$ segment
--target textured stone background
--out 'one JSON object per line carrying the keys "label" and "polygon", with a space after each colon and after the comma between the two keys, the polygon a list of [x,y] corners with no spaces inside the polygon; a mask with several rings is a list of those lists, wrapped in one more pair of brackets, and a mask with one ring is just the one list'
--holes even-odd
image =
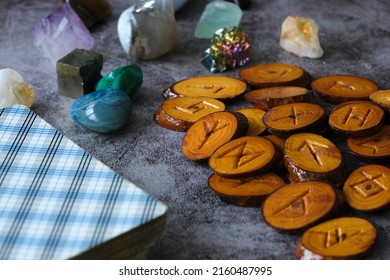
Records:
{"label": "textured stone background", "polygon": [[[133,100],[134,112],[132,123],[119,133],[106,135],[94,133],[74,124],[69,115],[69,110],[73,100],[57,94],[55,67],[32,44],[31,30],[34,24],[54,10],[61,1],[13,0],[0,0],[0,68],[8,67],[19,71],[25,79],[34,86],[37,95],[33,110],[68,137],[90,153],[116,171],[168,205],[170,214],[161,240],[152,248],[150,259],[295,259],[295,246],[299,235],[278,232],[264,224],[258,208],[242,208],[224,203],[207,187],[207,179],[211,173],[207,165],[190,162],[182,156],[180,148],[183,134],[161,128],[152,122],[152,115],[163,100],[161,91],[177,81],[188,77],[211,74],[198,61],[210,42],[193,38],[196,23],[208,0],[190,0],[176,15],[180,33],[172,52],[158,60],[150,61],[133,61],[122,50],[117,36],[116,25],[120,13],[135,1],[110,0],[114,10],[111,16],[102,24],[93,29],[92,33],[96,41],[94,49],[104,55],[104,66],[102,74],[129,63],[138,63],[144,72],[144,84]],[[270,1],[254,0],[251,10],[245,10],[241,26],[252,39],[253,53],[250,65],[262,63],[288,63],[300,66],[316,77],[332,74],[350,74],[359,75],[372,79],[383,89],[390,89],[390,2],[386,0],[365,1],[361,0],[298,1],[278,0]],[[281,23],[287,15],[297,15],[314,18],[318,24],[320,40],[325,53],[322,59],[299,58],[282,50],[278,43]],[[365,215],[346,209],[341,215],[355,215],[368,218],[374,222],[378,229],[377,243],[369,255],[368,259],[390,259],[390,210]],[[363,164],[345,152],[345,164],[351,169]],[[334,141],[345,151],[344,141],[335,137]],[[232,76],[237,76],[238,70],[223,73]],[[240,104],[234,106],[249,106],[249,104]]]}

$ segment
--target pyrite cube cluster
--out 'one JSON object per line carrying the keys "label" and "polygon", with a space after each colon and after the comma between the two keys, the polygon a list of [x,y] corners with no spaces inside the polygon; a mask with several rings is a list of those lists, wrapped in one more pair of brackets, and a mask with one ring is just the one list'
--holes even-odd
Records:
{"label": "pyrite cube cluster", "polygon": [[56,65],[58,89],[58,93],[61,95],[76,98],[82,96],[95,90],[95,85],[102,77],[100,73],[103,66],[103,56],[97,52],[81,49],[76,49],[57,61]]}

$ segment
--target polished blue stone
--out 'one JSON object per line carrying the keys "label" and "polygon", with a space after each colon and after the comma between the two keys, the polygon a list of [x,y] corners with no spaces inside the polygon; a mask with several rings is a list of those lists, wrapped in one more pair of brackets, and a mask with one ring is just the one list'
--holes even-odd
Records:
{"label": "polished blue stone", "polygon": [[114,89],[101,89],[81,97],[75,100],[71,108],[70,114],[75,122],[85,127],[94,131],[108,133],[118,131],[127,125],[130,119],[132,110],[131,102],[129,96],[120,90]]}

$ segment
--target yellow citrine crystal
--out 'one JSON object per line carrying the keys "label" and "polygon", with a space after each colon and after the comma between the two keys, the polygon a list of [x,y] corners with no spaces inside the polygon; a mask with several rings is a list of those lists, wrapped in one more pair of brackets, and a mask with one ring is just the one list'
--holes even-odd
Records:
{"label": "yellow citrine crystal", "polygon": [[30,84],[23,82],[22,83],[16,84],[13,88],[14,94],[18,103],[18,104],[22,104],[30,108],[33,104],[35,99],[35,94],[34,90]]}
{"label": "yellow citrine crystal", "polygon": [[29,84],[25,82],[20,74],[16,71],[9,68],[0,69],[0,109],[17,104],[21,104],[30,107],[33,105],[35,97],[35,93],[33,89]]}

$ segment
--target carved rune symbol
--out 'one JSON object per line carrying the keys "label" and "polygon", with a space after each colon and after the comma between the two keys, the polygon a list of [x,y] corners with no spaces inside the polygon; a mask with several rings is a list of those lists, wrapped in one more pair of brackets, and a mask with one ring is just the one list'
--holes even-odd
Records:
{"label": "carved rune symbol", "polygon": [[298,118],[303,115],[305,114],[301,112],[299,113],[296,112],[296,108],[294,106],[292,107],[291,108],[291,113],[289,115],[274,119],[274,121],[277,121],[289,119],[291,124],[294,125],[298,125]]}
{"label": "carved rune symbol", "polygon": [[204,146],[215,133],[219,131],[224,129],[230,125],[230,123],[227,123],[221,124],[221,120],[219,118],[218,120],[212,123],[208,122],[203,122],[204,132],[205,135],[204,135],[203,139],[199,145],[198,149],[200,149],[204,147]]}
{"label": "carved rune symbol", "polygon": [[364,198],[368,198],[375,195],[388,190],[388,188],[379,181],[380,178],[384,177],[384,175],[380,174],[373,176],[362,170],[361,174],[366,178],[350,186],[351,187],[359,194]]}
{"label": "carved rune symbol", "polygon": [[324,235],[324,246],[325,248],[329,248],[339,244],[343,242],[348,238],[350,238],[356,235],[360,234],[360,231],[356,231],[347,235],[347,233],[343,232],[342,228],[338,227],[336,229],[321,233]]}
{"label": "carved rune symbol", "polygon": [[289,68],[290,69],[283,69],[282,71],[278,70],[258,70],[257,72],[257,76],[262,77],[269,77],[270,75],[279,77],[283,77],[290,73],[293,70]]}
{"label": "carved rune symbol", "polygon": [[181,106],[174,107],[178,110],[188,114],[195,114],[205,109],[207,108],[205,107],[211,107],[215,109],[218,109],[219,107],[215,105],[205,101],[203,101],[190,105],[186,107],[179,107]]}
{"label": "carved rune symbol", "polygon": [[355,144],[362,147],[364,147],[371,148],[374,155],[381,149],[380,146],[378,148],[378,142],[380,145],[380,143],[384,137],[379,137],[375,136],[367,139],[358,143]]}
{"label": "carved rune symbol", "polygon": [[243,142],[227,150],[218,157],[221,158],[229,158],[233,159],[232,166],[233,169],[236,169],[245,165],[251,162],[259,157],[265,153],[264,151],[254,152],[250,150],[248,152],[247,147],[247,142]]}
{"label": "carved rune symbol", "polygon": [[367,110],[362,116],[361,112],[362,113],[360,110],[357,112],[355,112],[356,107],[350,107],[349,110],[348,114],[344,116],[343,124],[345,125],[350,121],[355,120],[353,121],[359,120],[359,122],[358,126],[363,127],[367,121],[370,115],[374,110],[372,109]]}
{"label": "carved rune symbol", "polygon": [[227,87],[223,85],[205,84],[198,84],[196,85],[189,85],[188,88],[193,88],[203,90],[210,91],[215,94],[226,88]]}
{"label": "carved rune symbol", "polygon": [[310,190],[308,190],[284,204],[283,204],[279,207],[273,212],[273,216],[279,214],[283,212],[285,213],[287,212],[291,213],[298,214],[301,216],[308,215],[309,213],[309,204],[307,196],[310,192]]}
{"label": "carved rune symbol", "polygon": [[335,81],[327,87],[327,90],[329,90],[333,88],[336,90],[340,89],[345,90],[350,90],[355,91],[356,89],[357,88],[353,85],[342,81]]}
{"label": "carved rune symbol", "polygon": [[298,148],[298,149],[296,150],[301,151],[304,149],[309,149],[309,151],[313,158],[319,166],[323,166],[324,164],[317,150],[318,150],[318,148],[328,149],[330,147],[327,145],[323,144],[310,140],[305,140]]}

